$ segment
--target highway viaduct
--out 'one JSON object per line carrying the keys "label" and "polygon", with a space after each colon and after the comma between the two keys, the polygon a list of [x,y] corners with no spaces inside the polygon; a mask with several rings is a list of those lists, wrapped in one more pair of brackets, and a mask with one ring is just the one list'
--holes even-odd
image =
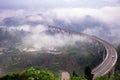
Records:
{"label": "highway viaduct", "polygon": [[[48,26],[49,29],[58,30],[56,31],[65,32],[71,34],[83,35],[88,37],[99,42],[100,43],[105,47],[106,52],[105,59],[96,67],[92,70],[92,74],[94,74],[94,78],[99,77],[104,75],[108,75],[109,77],[113,75],[114,73],[115,65],[117,61],[118,55],[117,57],[117,53],[115,49],[110,43],[106,42],[106,41],[94,36],[92,36],[78,32],[69,30],[54,26]],[[61,80],[69,80],[68,77],[68,75],[66,78],[68,79],[65,79],[65,77],[63,74],[70,75],[66,72],[61,72],[62,77],[61,75]]]}

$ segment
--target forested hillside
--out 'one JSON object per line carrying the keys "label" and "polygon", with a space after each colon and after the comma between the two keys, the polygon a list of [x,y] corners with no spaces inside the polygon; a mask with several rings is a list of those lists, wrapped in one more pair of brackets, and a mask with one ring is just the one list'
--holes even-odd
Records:
{"label": "forested hillside", "polygon": [[119,71],[120,73],[120,45],[115,49],[117,50],[118,58],[116,66],[116,71]]}

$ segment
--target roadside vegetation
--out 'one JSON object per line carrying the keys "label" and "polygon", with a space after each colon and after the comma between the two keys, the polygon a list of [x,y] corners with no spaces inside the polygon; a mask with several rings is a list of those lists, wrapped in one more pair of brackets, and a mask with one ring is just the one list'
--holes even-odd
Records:
{"label": "roadside vegetation", "polygon": [[5,75],[1,77],[0,76],[0,80],[58,80],[58,78],[55,78],[53,73],[51,71],[47,70],[42,70],[33,68],[29,68],[31,69],[28,69],[18,73],[10,73]]}
{"label": "roadside vegetation", "polygon": [[[32,68],[27,69],[17,73],[11,73],[3,75],[0,77],[0,80],[59,80],[60,79],[60,75],[59,77],[55,77],[55,75],[51,72],[53,71],[50,71],[46,69],[47,70],[42,70],[31,67]],[[89,67],[86,67],[85,71],[83,75],[77,75],[74,71],[71,75],[71,80],[93,80],[93,76],[90,71],[91,71]],[[102,76],[98,78],[95,78],[94,80],[120,80],[120,72],[117,72],[114,74],[115,75],[110,78],[107,76]]]}

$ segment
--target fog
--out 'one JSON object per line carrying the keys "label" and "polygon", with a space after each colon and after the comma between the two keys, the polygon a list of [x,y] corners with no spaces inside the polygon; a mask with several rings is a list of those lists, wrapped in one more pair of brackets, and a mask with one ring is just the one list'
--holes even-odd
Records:
{"label": "fog", "polygon": [[63,33],[56,33],[52,32],[55,34],[49,34],[49,31],[47,34],[48,28],[49,27],[42,25],[37,25],[36,27],[35,25],[33,29],[33,27],[29,27],[31,28],[29,29],[31,33],[25,36],[22,40],[22,45],[25,49],[25,47],[29,48],[33,48],[37,50],[46,49],[54,49],[59,47],[60,49],[60,47],[69,46],[75,45],[76,41],[86,42],[90,43],[93,41],[88,38],[89,37],[84,36],[80,36],[75,34]]}
{"label": "fog", "polygon": [[[12,31],[16,29],[19,30],[23,30],[27,32],[30,32],[30,34],[29,34],[22,39],[22,45],[27,46],[35,45],[34,46],[34,47],[39,48],[46,46],[49,47],[54,46],[61,46],[74,44],[74,42],[82,38],[76,35],[72,36],[72,38],[67,34],[62,35],[64,34],[49,35],[45,33],[45,30],[47,30],[46,26],[49,25],[51,25],[64,28],[67,29],[73,30],[79,32],[85,33],[91,35],[97,36],[113,44],[117,44],[120,43],[120,32],[119,34],[120,28],[120,22],[119,24],[120,18],[120,14],[119,16],[120,11],[120,7],[104,7],[102,8],[97,9],[93,8],[60,8],[45,10],[25,10],[27,11],[23,10],[1,10],[0,22],[0,27],[9,29],[9,31]],[[57,42],[57,45],[56,44]]]}

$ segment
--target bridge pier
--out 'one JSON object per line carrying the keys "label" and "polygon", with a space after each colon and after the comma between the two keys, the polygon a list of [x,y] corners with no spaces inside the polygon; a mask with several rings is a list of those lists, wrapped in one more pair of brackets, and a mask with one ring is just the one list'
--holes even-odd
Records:
{"label": "bridge pier", "polygon": [[115,67],[113,67],[109,73],[106,75],[110,78],[114,75],[115,71]]}
{"label": "bridge pier", "polygon": [[103,54],[103,61],[105,59],[106,55],[106,51],[104,49]]}
{"label": "bridge pier", "polygon": [[102,50],[102,48],[98,47],[98,54],[101,54],[102,52],[102,59],[104,60],[106,56],[106,50]]}

